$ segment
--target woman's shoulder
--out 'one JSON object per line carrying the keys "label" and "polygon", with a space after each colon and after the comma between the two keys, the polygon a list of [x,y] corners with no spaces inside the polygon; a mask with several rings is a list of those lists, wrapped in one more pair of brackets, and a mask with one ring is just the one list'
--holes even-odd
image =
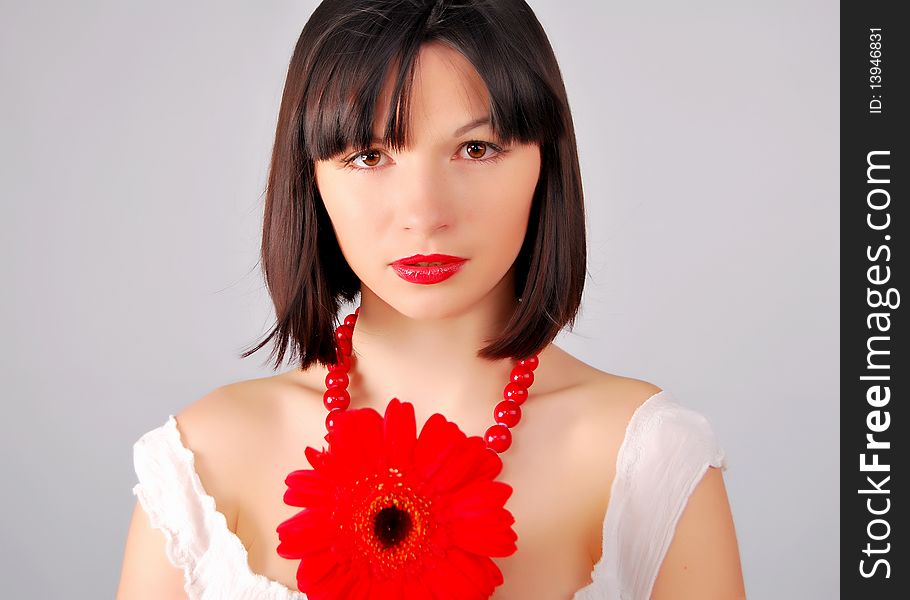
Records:
{"label": "woman's shoulder", "polygon": [[541,362],[538,370],[547,369],[543,374],[550,381],[560,381],[557,385],[547,385],[552,391],[544,396],[538,409],[548,422],[561,422],[566,424],[566,429],[560,433],[566,441],[564,448],[572,455],[572,462],[592,472],[602,473],[603,477],[591,478],[590,485],[599,487],[596,493],[606,497],[610,481],[613,475],[619,450],[625,439],[631,419],[641,407],[651,399],[658,400],[663,391],[659,386],[645,380],[601,370],[552,345],[547,354],[547,363]]}
{"label": "woman's shoulder", "polygon": [[659,463],[677,461],[676,468],[681,469],[683,461],[696,470],[710,465],[726,470],[727,464],[724,450],[709,419],[696,409],[679,400],[673,393],[650,382],[632,377],[622,376],[588,367],[584,383],[579,388],[583,397],[584,418],[578,419],[589,443],[582,447],[598,447],[594,441],[599,438],[604,441],[598,446],[605,449],[602,457],[607,463],[645,472]]}
{"label": "woman's shoulder", "polygon": [[207,493],[218,500],[218,510],[226,515],[229,527],[234,531],[238,506],[244,486],[240,484],[269,458],[266,454],[273,447],[269,442],[285,437],[283,429],[290,423],[306,423],[318,418],[320,424],[321,393],[311,388],[300,377],[282,374],[232,382],[215,388],[184,407],[175,416],[182,444],[193,452],[196,471]]}
{"label": "woman's shoulder", "polygon": [[309,374],[297,369],[270,376],[237,381],[217,387],[183,408],[175,417],[189,436],[194,435],[200,443],[215,443],[225,437],[243,437],[243,433],[259,426],[267,427],[271,424],[280,423],[292,410],[310,408],[313,398],[321,400],[321,393],[312,380],[316,369],[311,369]]}
{"label": "woman's shoulder", "polygon": [[[646,380],[605,371],[588,364],[556,346],[552,344],[546,367],[552,379],[566,382],[561,391],[572,403],[580,406],[587,417],[582,420],[593,428],[608,427],[612,429],[618,425],[623,429],[638,408],[651,398],[664,391],[660,387]],[[542,362],[540,369],[545,366]]]}
{"label": "woman's shoulder", "polygon": [[275,420],[282,409],[282,398],[287,398],[292,391],[291,386],[279,375],[232,382],[213,389],[186,406],[175,416],[184,441],[195,451],[212,450],[230,450],[244,445],[244,441],[252,434],[256,427],[263,426]]}

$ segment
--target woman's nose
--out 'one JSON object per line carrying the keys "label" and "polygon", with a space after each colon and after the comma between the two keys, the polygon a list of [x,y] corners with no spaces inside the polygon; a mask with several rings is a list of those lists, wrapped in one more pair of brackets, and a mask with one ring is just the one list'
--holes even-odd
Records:
{"label": "woman's nose", "polygon": [[434,163],[425,159],[413,159],[399,171],[401,179],[396,184],[398,198],[396,204],[401,230],[424,234],[428,234],[450,226],[455,218],[457,209],[456,192],[453,188],[455,183],[443,164]]}

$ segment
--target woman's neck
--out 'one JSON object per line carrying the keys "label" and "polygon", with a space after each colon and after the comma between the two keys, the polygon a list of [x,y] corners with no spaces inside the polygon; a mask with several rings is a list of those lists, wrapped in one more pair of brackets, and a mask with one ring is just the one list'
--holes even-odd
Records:
{"label": "woman's neck", "polygon": [[514,361],[507,359],[492,361],[477,357],[477,351],[499,335],[517,305],[514,299],[480,303],[464,313],[437,318],[410,318],[374,296],[364,293],[352,341],[355,360],[350,371],[351,408],[370,406],[382,414],[387,403],[393,397],[424,408],[425,412],[456,412],[471,410],[479,404],[485,411],[491,408],[507,382]]}

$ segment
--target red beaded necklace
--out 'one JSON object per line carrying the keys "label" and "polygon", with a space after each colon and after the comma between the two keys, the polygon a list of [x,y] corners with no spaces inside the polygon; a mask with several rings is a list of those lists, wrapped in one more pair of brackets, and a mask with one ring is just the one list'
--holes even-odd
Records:
{"label": "red beaded necklace", "polygon": [[349,372],[352,362],[352,335],[359,308],[335,329],[336,362],[329,364],[323,403],[329,411],[325,421],[329,449],[321,451],[308,446],[304,453],[313,469],[297,469],[286,477],[285,503],[304,509],[277,526],[280,543],[276,551],[284,558],[301,561],[297,570],[297,587],[309,596],[332,600],[351,598],[458,598],[464,600],[485,600],[504,579],[492,557],[511,556],[517,549],[513,515],[504,506],[513,489],[495,478],[504,466],[499,455],[512,445],[511,430],[518,422],[539,362],[537,354],[516,362],[494,413],[495,423],[482,436],[468,436],[439,413],[432,414],[417,435],[413,404],[392,398],[382,416],[370,407],[350,410]]}
{"label": "red beaded necklace", "polygon": [[[509,381],[503,391],[503,400],[496,405],[493,412],[495,424],[488,428],[483,436],[487,447],[501,454],[511,446],[512,439],[511,430],[521,419],[521,406],[528,397],[528,390],[534,382],[534,372],[539,363],[538,354],[518,360],[510,372]],[[349,382],[348,372],[351,366],[352,338],[354,327],[360,311],[359,306],[355,312],[346,316],[342,324],[336,328],[335,335],[337,350],[337,361],[328,367],[329,371],[325,379],[327,389],[324,395],[324,405],[329,411],[325,421],[326,429],[331,432],[334,427],[336,416],[350,406],[350,395],[347,389]]]}

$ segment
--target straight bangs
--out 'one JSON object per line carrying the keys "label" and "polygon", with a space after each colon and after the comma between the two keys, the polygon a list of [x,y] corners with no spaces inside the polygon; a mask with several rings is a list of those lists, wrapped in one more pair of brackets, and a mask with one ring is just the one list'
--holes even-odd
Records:
{"label": "straight bangs", "polygon": [[537,74],[537,68],[524,53],[509,42],[508,21],[500,12],[485,12],[483,3],[447,4],[442,12],[440,3],[433,7],[435,18],[428,3],[423,11],[415,1],[412,11],[401,12],[400,2],[388,2],[389,7],[397,6],[393,14],[383,15],[380,10],[354,12],[327,35],[325,42],[312,57],[312,68],[301,113],[302,151],[309,160],[328,160],[345,151],[369,148],[373,144],[375,119],[383,87],[391,74],[394,80],[387,120],[381,130],[382,144],[397,151],[410,148],[408,129],[409,102],[420,47],[429,41],[442,43],[460,53],[471,63],[485,83],[489,96],[491,128],[501,143],[544,143],[557,139],[563,132],[559,98]]}

